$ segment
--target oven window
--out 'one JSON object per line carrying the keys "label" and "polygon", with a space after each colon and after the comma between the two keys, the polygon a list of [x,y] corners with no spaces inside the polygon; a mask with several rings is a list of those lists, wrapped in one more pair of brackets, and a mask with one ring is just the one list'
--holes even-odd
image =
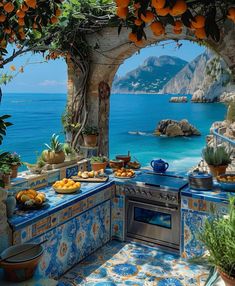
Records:
{"label": "oven window", "polygon": [[134,220],[137,221],[166,228],[171,229],[171,216],[172,215],[161,212],[159,212],[151,210],[143,209],[145,208],[134,207]]}

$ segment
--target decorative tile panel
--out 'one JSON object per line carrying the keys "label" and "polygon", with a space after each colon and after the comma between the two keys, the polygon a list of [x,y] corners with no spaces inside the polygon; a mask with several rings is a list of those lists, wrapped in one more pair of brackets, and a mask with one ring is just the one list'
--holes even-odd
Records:
{"label": "decorative tile panel", "polygon": [[67,167],[66,170],[66,178],[70,178],[72,176],[77,175],[78,171],[78,166],[76,163],[75,165]]}
{"label": "decorative tile panel", "polygon": [[126,197],[122,196],[117,197],[117,196],[113,198],[111,202],[111,235],[112,237],[122,241],[124,241],[124,229],[125,209],[125,198]]}
{"label": "decorative tile panel", "polygon": [[44,175],[40,175],[34,178],[29,179],[28,182],[28,187],[31,188],[37,189],[45,187],[48,185],[47,178],[47,174],[42,174]]}
{"label": "decorative tile panel", "polygon": [[48,174],[48,184],[52,184],[57,181],[60,180],[60,170],[52,170],[54,171],[49,171]]}
{"label": "decorative tile panel", "polygon": [[110,201],[107,201],[102,204],[92,209],[87,211],[63,224],[37,238],[31,241],[38,243],[47,240],[44,245],[44,253],[39,265],[36,276],[47,276],[57,278],[74,265],[110,240]]}

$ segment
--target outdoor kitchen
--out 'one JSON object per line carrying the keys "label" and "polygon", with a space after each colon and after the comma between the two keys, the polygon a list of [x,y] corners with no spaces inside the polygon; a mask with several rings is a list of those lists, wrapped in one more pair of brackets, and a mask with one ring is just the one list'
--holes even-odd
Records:
{"label": "outdoor kitchen", "polygon": [[[91,178],[92,174],[90,160],[84,159],[72,165],[68,165],[62,168],[50,170],[38,175],[33,175],[26,172],[20,173],[17,178],[12,180],[10,190],[16,197],[20,191],[34,189],[46,195],[45,203],[41,207],[24,209],[18,204],[8,219],[8,231],[1,238],[1,251],[12,245],[18,247],[17,254],[10,252],[1,255],[1,267],[5,270],[6,278],[12,281],[22,281],[33,276],[32,284],[41,279],[55,279],[65,283],[60,285],[74,285],[68,284],[72,277],[66,278],[70,272],[79,262],[89,260],[89,255],[94,255],[111,244],[114,257],[118,252],[117,248],[123,244],[127,247],[147,246],[152,250],[162,251],[164,258],[171,254],[182,260],[176,265],[186,264],[187,269],[191,269],[191,265],[187,263],[187,259],[202,255],[205,251],[202,243],[197,238],[198,233],[202,228],[207,217],[213,216],[215,211],[221,215],[228,213],[229,196],[235,194],[231,191],[223,191],[218,183],[209,173],[197,172],[185,174],[168,171],[168,164],[162,160],[154,160],[152,168],[127,169],[126,174],[118,174],[125,168],[106,168],[102,173]],[[21,272],[14,259],[26,260],[25,270],[30,265],[31,261],[26,259],[32,250],[21,251],[26,242],[38,246],[37,262],[32,268],[30,273]],[[59,192],[58,185],[77,178],[81,186],[76,190],[72,189],[66,193]],[[209,271],[194,265],[198,278],[202,274],[204,283]],[[81,177],[85,174],[90,174],[86,179]],[[185,285],[200,285],[193,282]],[[7,261],[13,259],[12,263]]]}

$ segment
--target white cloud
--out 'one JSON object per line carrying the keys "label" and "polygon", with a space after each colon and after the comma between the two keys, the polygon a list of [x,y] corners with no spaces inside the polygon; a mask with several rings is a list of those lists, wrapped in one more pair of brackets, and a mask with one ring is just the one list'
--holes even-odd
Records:
{"label": "white cloud", "polygon": [[42,86],[48,86],[52,87],[59,86],[64,86],[66,85],[66,81],[49,80],[48,80],[45,80],[41,82],[37,85]]}

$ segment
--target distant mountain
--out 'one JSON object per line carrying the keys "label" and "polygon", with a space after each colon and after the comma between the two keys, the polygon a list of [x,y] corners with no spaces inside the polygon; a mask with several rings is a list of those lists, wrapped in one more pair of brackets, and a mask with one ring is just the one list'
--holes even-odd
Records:
{"label": "distant mountain", "polygon": [[125,76],[121,77],[116,76],[113,81],[112,90],[113,93],[158,93],[165,85],[165,84],[187,65],[187,62],[179,58],[165,55],[166,56],[154,57],[150,57],[145,60],[144,63],[137,68],[127,73]]}
{"label": "distant mountain", "polygon": [[222,97],[226,97],[226,94],[229,90],[230,77],[230,73],[224,61],[220,58],[214,54],[209,51],[207,51],[197,57],[189,63],[173,77],[166,84],[160,91],[160,93],[181,94],[193,94],[192,100],[199,102],[210,102],[214,101],[221,100]]}

